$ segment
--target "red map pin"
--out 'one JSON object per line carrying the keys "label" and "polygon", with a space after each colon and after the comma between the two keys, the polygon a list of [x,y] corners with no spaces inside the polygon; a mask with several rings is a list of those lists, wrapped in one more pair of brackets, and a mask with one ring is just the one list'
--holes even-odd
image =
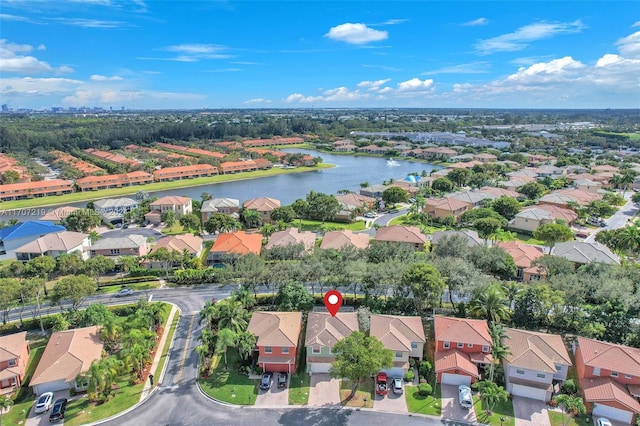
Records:
{"label": "red map pin", "polygon": [[325,306],[329,313],[334,317],[338,312],[343,302],[343,298],[340,292],[336,290],[331,290],[325,293],[324,300]]}

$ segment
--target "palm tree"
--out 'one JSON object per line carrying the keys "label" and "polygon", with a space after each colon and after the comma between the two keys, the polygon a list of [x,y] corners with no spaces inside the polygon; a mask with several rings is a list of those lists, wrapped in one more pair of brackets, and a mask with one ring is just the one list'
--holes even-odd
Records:
{"label": "palm tree", "polygon": [[228,367],[227,358],[227,350],[229,346],[233,346],[236,341],[236,334],[233,330],[226,328],[222,328],[218,333],[218,339],[216,345],[216,351],[224,351],[225,369],[229,368]]}
{"label": "palm tree", "polygon": [[491,348],[492,358],[490,369],[489,381],[493,381],[496,362],[499,366],[508,355],[512,354],[504,342],[508,337],[505,332],[502,324],[494,323],[489,328],[489,332],[492,338]]}
{"label": "palm tree", "polygon": [[0,395],[0,426],[2,423],[2,415],[4,411],[4,410],[9,408],[15,403],[6,395]]}
{"label": "palm tree", "polygon": [[469,303],[470,312],[473,316],[486,319],[491,323],[499,323],[509,318],[509,311],[505,304],[505,296],[501,288],[496,283],[485,288],[485,290],[476,293],[476,294]]}
{"label": "palm tree", "polygon": [[247,228],[259,228],[262,223],[262,219],[260,214],[258,211],[250,209],[242,209],[240,216],[241,216],[242,220]]}
{"label": "palm tree", "polygon": [[566,394],[561,394],[554,398],[557,403],[562,409],[562,422],[563,426],[565,425],[565,413],[566,411],[570,412],[574,414],[583,414],[587,411],[583,401],[581,397],[577,396],[573,396]]}
{"label": "palm tree", "polygon": [[636,225],[629,225],[619,230],[618,231],[618,239],[620,248],[626,250],[629,256],[632,257],[640,248],[640,227]]}
{"label": "palm tree", "polygon": [[214,329],[216,324],[216,318],[217,310],[215,307],[216,304],[213,302],[207,301],[202,309],[199,314],[199,324],[202,324],[203,321],[205,321],[209,329]]}
{"label": "palm tree", "polygon": [[245,309],[250,309],[255,305],[256,301],[254,295],[250,292],[248,288],[244,286],[241,286],[237,289],[231,290],[230,295],[231,300],[240,302]]}
{"label": "palm tree", "polygon": [[106,322],[100,329],[100,339],[104,342],[107,352],[112,353],[117,349],[122,331],[122,327],[118,323],[116,320],[112,319]]}
{"label": "palm tree", "polygon": [[272,234],[276,232],[276,227],[273,225],[269,223],[263,225],[260,229],[261,234],[266,238],[270,237]]}
{"label": "palm tree", "polygon": [[236,347],[238,351],[240,358],[245,361],[251,356],[255,349],[256,343],[256,337],[250,332],[244,332],[237,334],[236,343]]}
{"label": "palm tree", "polygon": [[210,351],[209,347],[205,344],[204,343],[195,347],[195,350],[198,355],[199,361],[200,371],[204,371],[205,367],[204,363]]}
{"label": "palm tree", "polygon": [[513,310],[515,301],[522,288],[520,284],[514,281],[509,281],[502,284],[502,289],[508,302],[509,309]]}
{"label": "palm tree", "polygon": [[241,302],[226,299],[216,304],[216,313],[215,317],[217,320],[217,329],[219,330],[227,328],[237,333],[245,331],[248,324],[247,317],[247,310],[243,307]]}
{"label": "palm tree", "polygon": [[150,349],[143,344],[136,343],[122,350],[123,362],[135,373],[141,380],[145,362],[150,361]]}

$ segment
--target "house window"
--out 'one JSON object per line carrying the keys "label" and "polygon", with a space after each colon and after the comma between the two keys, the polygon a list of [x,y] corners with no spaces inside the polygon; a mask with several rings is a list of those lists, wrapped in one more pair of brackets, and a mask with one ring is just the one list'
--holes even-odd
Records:
{"label": "house window", "polygon": [[611,377],[617,378],[619,376],[618,372],[612,371],[611,373]]}
{"label": "house window", "polygon": [[525,371],[521,369],[517,369],[516,372],[516,374],[520,375],[524,375],[525,373]]}
{"label": "house window", "polygon": [[489,352],[490,349],[488,345],[484,345],[482,348],[482,352]]}
{"label": "house window", "polygon": [[312,347],[312,353],[315,354],[320,354],[321,352],[321,351],[320,347]]}
{"label": "house window", "polygon": [[445,341],[443,344],[444,349],[449,349],[450,347],[450,342]]}
{"label": "house window", "polygon": [[16,359],[12,359],[8,361],[8,366],[10,367],[14,367],[16,364]]}
{"label": "house window", "polygon": [[395,358],[402,358],[403,354],[404,353],[400,351],[396,351],[395,354]]}
{"label": "house window", "polygon": [[271,354],[272,352],[272,347],[265,347],[265,353],[267,354]]}
{"label": "house window", "polygon": [[94,256],[96,255],[96,251],[95,250],[91,250],[90,253],[93,257]]}
{"label": "house window", "polygon": [[595,376],[599,376],[600,374],[600,368],[598,367],[594,367],[593,372],[593,373]]}
{"label": "house window", "polygon": [[544,379],[546,376],[546,374],[542,373],[537,373],[537,378]]}
{"label": "house window", "polygon": [[562,365],[558,364],[555,364],[556,371],[558,372],[562,371]]}
{"label": "house window", "polygon": [[418,343],[414,342],[412,342],[411,345],[411,349],[417,349],[418,347]]}
{"label": "house window", "polygon": [[111,255],[119,255],[120,253],[120,249],[111,249],[110,252]]}
{"label": "house window", "polygon": [[474,345],[470,343],[466,345],[468,346],[466,347],[470,348],[473,348]]}
{"label": "house window", "polygon": [[631,379],[632,377],[632,375],[630,374],[625,374],[625,379]]}
{"label": "house window", "polygon": [[458,342],[457,344],[457,348],[462,348],[464,347],[464,343]]}
{"label": "house window", "polygon": [[289,354],[289,347],[283,347],[282,350],[282,354]]}

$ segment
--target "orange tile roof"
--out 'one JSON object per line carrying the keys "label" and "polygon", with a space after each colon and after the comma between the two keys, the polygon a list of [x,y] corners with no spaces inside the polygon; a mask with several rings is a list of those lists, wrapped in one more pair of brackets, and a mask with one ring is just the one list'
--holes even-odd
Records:
{"label": "orange tile roof", "polygon": [[292,347],[297,347],[301,330],[302,322],[302,312],[254,312],[246,330],[252,333],[257,337],[257,346]]}
{"label": "orange tile roof", "polygon": [[477,366],[471,361],[468,354],[452,349],[454,350],[441,351],[435,353],[435,373],[452,370],[461,370],[474,377],[480,377],[479,375]]}
{"label": "orange tile roof", "polygon": [[213,171],[217,172],[217,167],[207,164],[194,164],[192,165],[188,165],[172,167],[167,167],[159,169],[154,171],[154,175],[158,175],[178,173],[183,172],[202,172]]}
{"label": "orange tile roof", "polygon": [[429,207],[441,209],[453,212],[465,207],[468,208],[469,204],[454,198],[448,197],[450,198],[430,198],[425,201],[425,208]]}
{"label": "orange tile roof", "polygon": [[163,247],[168,249],[170,251],[177,251],[181,253],[186,250],[192,255],[196,254],[202,249],[203,241],[201,237],[190,234],[181,234],[160,238],[150,252],[152,253]]}
{"label": "orange tile roof", "polygon": [[144,179],[153,180],[153,175],[142,171],[136,171],[127,173],[119,174],[115,174],[99,176],[87,176],[76,180],[77,185],[96,183],[106,183],[110,181],[121,182],[127,182],[133,178],[140,178]]}
{"label": "orange tile roof", "polygon": [[590,402],[616,402],[626,407],[631,411],[640,415],[640,403],[631,395],[627,391],[623,385],[607,377],[584,378],[580,382],[585,401]]}
{"label": "orange tile roof", "polygon": [[237,231],[232,233],[224,233],[219,235],[211,248],[211,252],[223,252],[237,254],[243,254],[252,253],[260,255],[262,244],[262,234],[248,234],[243,231]]}
{"label": "orange tile roof", "polygon": [[26,331],[2,336],[0,336],[0,362],[9,361],[9,360],[18,358],[22,353],[23,348],[26,341]]}
{"label": "orange tile roof", "polygon": [[26,182],[10,184],[0,185],[0,191],[5,192],[21,190],[35,189],[48,188],[52,188],[60,186],[71,187],[73,182],[69,180],[57,179],[41,181]]}
{"label": "orange tile roof", "polygon": [[370,317],[370,335],[376,337],[383,343],[384,347],[396,351],[405,351],[412,352],[411,343],[426,342],[422,321],[419,316],[406,316],[384,315],[372,314]]}
{"label": "orange tile roof", "polygon": [[305,346],[312,346],[316,345],[328,347],[332,347],[337,342],[347,337],[352,333],[359,330],[359,325],[356,312],[341,312],[333,316],[325,312],[310,312],[308,316],[305,340]]}
{"label": "orange tile roof", "polygon": [[315,245],[316,235],[310,231],[305,231],[301,232],[296,228],[289,228],[285,230],[276,232],[271,235],[265,248],[268,249],[275,247],[280,247],[287,246],[291,244],[297,244],[302,243],[306,251],[311,251]]}
{"label": "orange tile roof", "polygon": [[281,202],[279,200],[267,197],[259,197],[254,199],[246,200],[243,204],[243,208],[250,209],[260,211],[270,211],[276,208],[281,206]]}
{"label": "orange tile roof", "polygon": [[377,241],[400,242],[418,244],[424,244],[427,240],[425,235],[421,232],[419,228],[412,226],[393,225],[391,226],[381,227],[377,229],[375,239]]}
{"label": "orange tile roof", "polygon": [[504,241],[498,242],[497,246],[501,248],[509,254],[513,258],[516,265],[517,266],[524,269],[531,267],[532,262],[544,254],[541,248],[525,244],[519,241]]}
{"label": "orange tile roof", "polygon": [[627,346],[600,341],[583,337],[578,337],[578,344],[582,358],[584,364],[591,366],[619,372],[619,373],[630,374],[637,377],[640,376],[640,349]]}
{"label": "orange tile roof", "polygon": [[340,230],[338,231],[329,231],[324,234],[320,247],[322,249],[331,249],[340,250],[345,247],[354,247],[360,249],[368,248],[370,242],[370,238],[368,234],[362,233],[355,233],[350,230]]}
{"label": "orange tile roof", "polygon": [[489,333],[486,320],[446,317],[437,315],[434,318],[435,339],[437,341],[460,342],[483,346],[491,345],[492,339]]}
{"label": "orange tile roof", "polygon": [[561,336],[554,334],[549,334],[510,328],[505,328],[505,333],[507,337],[504,341],[505,346],[509,348],[511,354],[506,357],[506,361],[513,366],[548,372],[556,374],[557,370],[555,364],[572,365],[572,363]]}
{"label": "orange tile roof", "polygon": [[164,196],[155,201],[149,204],[152,208],[157,207],[164,205],[178,206],[187,205],[192,203],[192,199],[188,197],[171,195],[167,196]]}
{"label": "orange tile roof", "polygon": [[563,219],[568,223],[572,223],[576,221],[578,216],[577,213],[570,209],[566,208],[560,207],[554,204],[537,204],[526,207],[522,210],[525,211],[533,208],[537,208],[542,209],[549,212],[554,219]]}

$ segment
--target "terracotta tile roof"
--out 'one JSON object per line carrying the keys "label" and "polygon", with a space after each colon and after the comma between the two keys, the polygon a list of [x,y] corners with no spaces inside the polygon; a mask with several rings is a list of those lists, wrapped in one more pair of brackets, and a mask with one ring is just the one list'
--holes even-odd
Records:
{"label": "terracotta tile roof", "polygon": [[246,200],[243,204],[243,208],[250,209],[260,211],[271,211],[276,208],[281,206],[281,202],[279,200],[267,197],[259,197],[254,199]]}
{"label": "terracotta tile roof", "polygon": [[201,212],[215,212],[219,210],[219,208],[235,208],[239,209],[239,200],[235,199],[227,198],[216,198],[209,200],[205,201],[202,205]]}
{"label": "terracotta tile roof", "polygon": [[338,341],[348,336],[353,332],[359,330],[359,326],[356,312],[344,313],[339,313],[334,317],[328,313],[322,312],[310,312],[308,316],[306,331],[306,337],[305,346],[312,346],[316,345],[320,346],[331,347]]}
{"label": "terracotta tile roof", "polygon": [[498,242],[497,246],[506,251],[513,258],[516,265],[517,266],[524,269],[531,267],[533,261],[544,254],[541,248],[525,244],[519,241],[506,241],[502,242]]}
{"label": "terracotta tile roof", "polygon": [[194,164],[190,165],[171,167],[165,167],[160,169],[153,172],[154,176],[163,176],[169,174],[174,174],[179,173],[190,172],[207,173],[205,172],[213,173],[217,173],[218,169],[214,166],[207,164]]}
{"label": "terracotta tile roof", "polygon": [[219,234],[211,249],[211,252],[221,252],[237,254],[243,255],[241,254],[253,253],[259,255],[261,251],[262,243],[262,234],[248,234],[243,231],[235,231],[237,232]]}
{"label": "terracotta tile roof", "polygon": [[446,317],[438,315],[434,316],[435,341],[441,341],[471,343],[482,346],[491,345],[492,340],[489,333],[486,320]]}
{"label": "terracotta tile roof", "polygon": [[83,233],[68,231],[59,232],[47,234],[16,249],[15,252],[20,253],[36,253],[43,254],[49,251],[62,251],[66,252],[81,245],[88,235]]}
{"label": "terracotta tile roof", "polygon": [[377,228],[375,240],[378,241],[397,242],[419,244],[424,244],[427,240],[425,235],[420,230],[420,229],[414,226],[404,226],[397,225],[391,226]]}
{"label": "terracotta tile roof", "polygon": [[11,334],[3,336],[0,336],[0,362],[6,361],[17,358],[21,355],[24,344],[26,341],[26,331]]}
{"label": "terracotta tile roof", "polygon": [[610,378],[600,377],[586,378],[581,380],[581,387],[583,392],[584,398],[586,402],[599,402],[603,403],[615,401],[624,406],[629,410],[640,415],[640,403],[631,395],[627,391],[623,385]]}
{"label": "terracotta tile roof", "polygon": [[345,247],[354,247],[360,249],[368,248],[370,242],[370,238],[368,234],[362,233],[355,233],[350,230],[341,230],[339,231],[329,231],[324,234],[320,247],[322,249],[331,249],[340,250]]}
{"label": "terracotta tile roof", "polygon": [[202,248],[203,240],[201,237],[190,234],[181,234],[172,236],[164,237],[159,240],[158,241],[150,252],[152,253],[163,247],[167,248],[170,251],[177,251],[181,253],[186,250],[192,255],[198,253]]}
{"label": "terracotta tile roof", "polygon": [[370,197],[354,193],[348,193],[350,194],[340,195],[336,196],[336,198],[340,203],[352,206],[356,206],[358,207],[363,206],[367,206],[372,207],[375,203],[375,198]]}
{"label": "terracotta tile roof", "polygon": [[555,364],[572,365],[570,358],[561,336],[553,334],[548,334],[510,328],[505,328],[505,333],[507,337],[503,343],[509,348],[511,355],[506,356],[506,361],[513,366],[553,373],[557,372]]}
{"label": "terracotta tile roof", "polygon": [[443,371],[456,370],[460,370],[475,377],[480,377],[477,366],[470,359],[468,354],[459,351],[455,350],[440,351],[435,353],[435,372],[438,373]]}
{"label": "terracotta tile roof", "polygon": [[134,171],[129,173],[119,174],[114,174],[99,176],[87,176],[76,180],[76,183],[79,185],[90,183],[108,183],[112,182],[119,183],[128,182],[133,179],[143,179],[153,181],[153,175],[142,171]]}
{"label": "terracotta tile roof", "polygon": [[92,362],[101,358],[103,346],[97,335],[97,326],[76,329],[53,333],[43,353],[42,357],[30,382],[31,386],[62,379],[67,382],[74,380],[79,374],[88,370]]}
{"label": "terracotta tile roof", "polygon": [[74,211],[79,209],[78,207],[68,206],[62,206],[64,207],[59,207],[49,212],[42,216],[39,220],[58,222],[67,217]]}
{"label": "terracotta tile roof", "polygon": [[164,205],[179,206],[191,204],[192,199],[188,197],[177,196],[171,195],[162,197],[155,201],[150,204],[151,207],[158,207]]}
{"label": "terracotta tile roof", "polygon": [[556,193],[570,196],[578,200],[579,204],[587,204],[594,200],[598,200],[602,199],[602,195],[577,189],[566,189],[562,190],[558,190]]}
{"label": "terracotta tile roof", "polygon": [[21,183],[8,184],[0,185],[0,190],[4,193],[21,190],[34,189],[39,189],[48,188],[55,189],[59,187],[66,187],[71,188],[73,183],[71,180],[55,179],[51,179],[53,180],[25,182]]}
{"label": "terracotta tile roof", "polygon": [[406,351],[411,352],[411,343],[426,342],[422,322],[420,316],[405,316],[383,315],[373,314],[370,318],[370,335],[376,337],[383,343],[384,347],[396,351]]}
{"label": "terracotta tile roof", "polygon": [[289,228],[283,231],[278,231],[271,235],[268,242],[265,247],[266,249],[270,249],[274,247],[280,247],[287,246],[291,244],[295,244],[302,243],[307,251],[312,250],[315,245],[315,233],[308,231],[301,232],[296,228]]}
{"label": "terracotta tile roof", "polygon": [[224,154],[218,152],[210,151],[205,150],[197,148],[192,148],[183,146],[164,143],[157,143],[157,147],[158,146],[162,148],[174,150],[182,152],[196,155],[216,158],[220,159],[224,157]]}
{"label": "terracotta tile roof", "polygon": [[301,330],[302,320],[302,312],[254,312],[249,323],[247,330],[252,333],[257,337],[257,346],[293,347],[297,347]]}
{"label": "terracotta tile roof", "polygon": [[469,208],[469,204],[454,198],[448,197],[450,198],[432,198],[425,201],[424,209],[431,208],[436,208],[446,210],[452,212],[456,211],[463,208]]}
{"label": "terracotta tile roof", "polygon": [[583,337],[578,337],[578,344],[584,365],[597,367],[625,374],[630,374],[637,377],[640,376],[640,349],[627,346],[600,341]]}
{"label": "terracotta tile roof", "polygon": [[503,188],[491,187],[486,186],[479,189],[478,192],[487,193],[497,197],[504,196],[513,197],[511,198],[516,198],[521,195],[515,191]]}
{"label": "terracotta tile roof", "polygon": [[540,209],[545,211],[549,213],[552,219],[562,219],[569,223],[574,223],[577,219],[577,213],[572,210],[567,208],[563,208],[552,204],[539,204],[535,205],[529,206],[520,211],[522,212],[520,213],[535,209]]}

